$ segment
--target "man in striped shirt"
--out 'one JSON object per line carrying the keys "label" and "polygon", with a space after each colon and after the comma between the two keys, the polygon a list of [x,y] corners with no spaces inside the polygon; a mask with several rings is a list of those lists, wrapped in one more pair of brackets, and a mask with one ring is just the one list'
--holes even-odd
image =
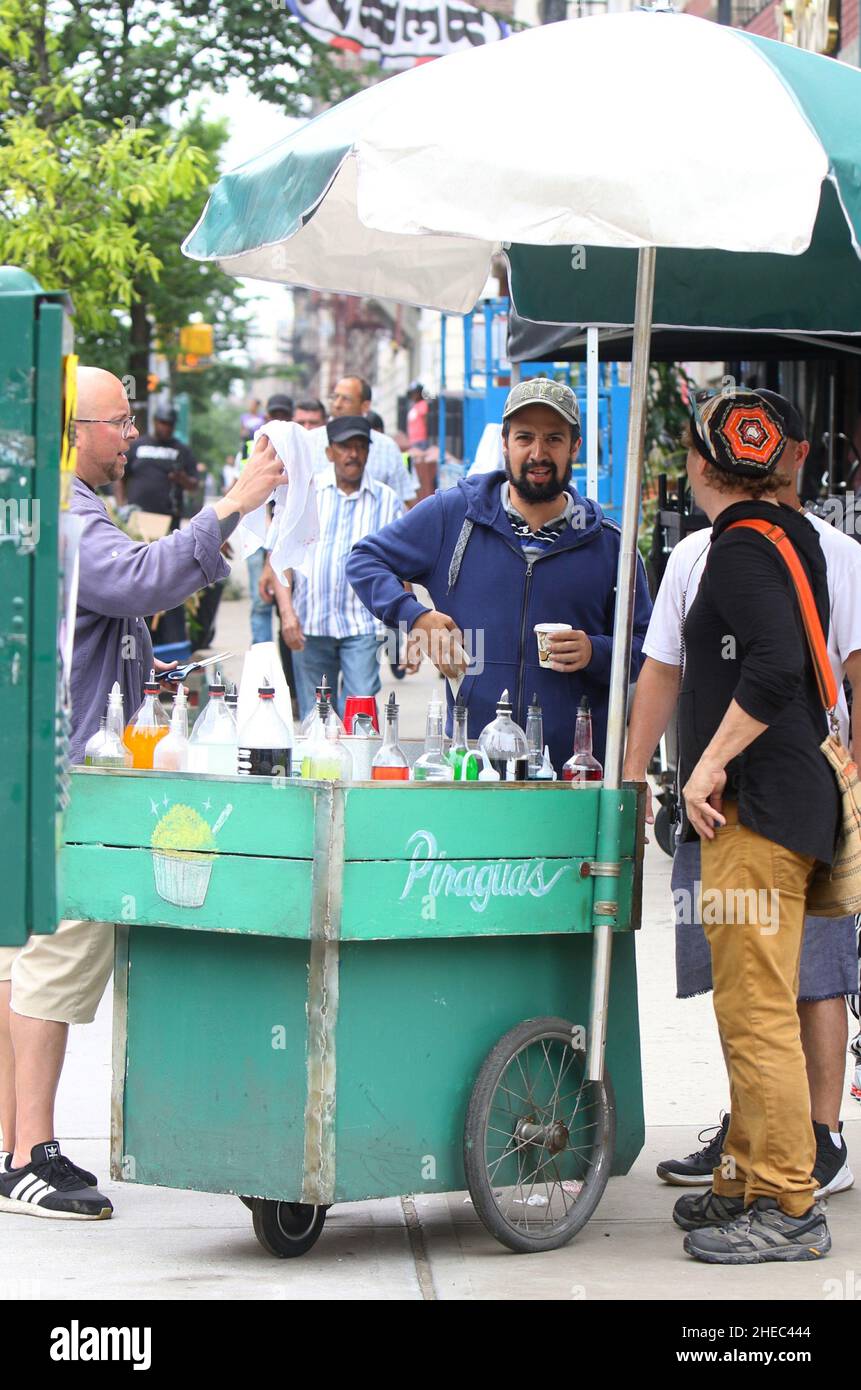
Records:
{"label": "man in striped shirt", "polygon": [[[405,465],[403,457],[394,440],[376,429],[370,428],[367,474],[392,488],[402,503],[408,506],[416,499],[417,484]],[[372,388],[364,378],[349,376],[338,380],[330,397],[331,419],[366,417],[371,405]],[[326,472],[328,467],[328,441],[325,425],[310,430],[309,441],[313,451],[315,471]]]}
{"label": "man in striped shirt", "polygon": [[327,424],[327,469],[315,475],[321,539],[315,549],[313,568],[307,578],[295,572],[292,592],[278,584],[276,593],[285,634],[290,633],[297,698],[302,719],[313,709],[316,687],[325,673],[337,697],[337,709],[342,716],[346,695],[375,695],[380,689],[378,650],[383,636],[381,627],[356,595],[345,574],[346,561],[355,542],[375,533],[402,514],[402,504],[391,488],[368,475],[367,468],[371,431],[364,416],[341,416]]}

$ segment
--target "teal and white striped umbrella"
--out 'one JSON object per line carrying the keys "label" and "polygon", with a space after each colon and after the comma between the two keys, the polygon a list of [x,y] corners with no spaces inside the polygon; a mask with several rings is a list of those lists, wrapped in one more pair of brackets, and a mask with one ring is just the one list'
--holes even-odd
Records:
{"label": "teal and white striped umbrella", "polygon": [[504,246],[511,260],[513,298],[521,315],[541,320],[619,325],[632,322],[637,247],[658,246],[654,324],[861,333],[861,72],[835,61],[686,15],[637,12],[543,26],[470,52],[455,54],[378,84],[316,118],[288,138],[221,179],[183,250],[192,258],[215,261],[234,274],[466,311],[482,294],[493,254]]}

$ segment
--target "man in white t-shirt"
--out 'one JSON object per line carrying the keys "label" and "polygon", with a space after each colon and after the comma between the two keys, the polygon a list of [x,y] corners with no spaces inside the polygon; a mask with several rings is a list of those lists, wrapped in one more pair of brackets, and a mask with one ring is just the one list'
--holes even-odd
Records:
{"label": "man in white t-shirt", "polygon": [[[853,1181],[839,1120],[848,1036],[845,995],[858,991],[858,965],[854,916],[837,919],[807,918],[801,960],[798,1011],[811,1095],[811,1108],[817,1143],[817,1197],[851,1188]],[[630,719],[624,770],[624,779],[644,781],[649,761],[675,710],[684,660],[683,627],[705,569],[711,541],[710,527],[688,535],[671,551],[642,650],[646,659],[639,675]],[[840,694],[837,711],[843,741],[850,740],[849,714],[842,688],[845,675],[853,690],[852,744],[861,750],[861,545],[817,516],[806,513],[818,534],[826,562],[830,607],[828,651]],[[676,965],[678,998],[692,997],[712,989],[710,953],[700,918],[700,840],[682,828],[673,863],[672,886],[676,919]],[[728,1114],[704,1148],[681,1159],[670,1159],[658,1165],[657,1174],[670,1184],[688,1186],[710,1183],[729,1124]],[[800,510],[796,480],[809,451],[801,416],[788,399],[765,389],[759,393],[780,413],[790,440],[792,484],[776,500]],[[654,821],[648,793],[647,821]]]}

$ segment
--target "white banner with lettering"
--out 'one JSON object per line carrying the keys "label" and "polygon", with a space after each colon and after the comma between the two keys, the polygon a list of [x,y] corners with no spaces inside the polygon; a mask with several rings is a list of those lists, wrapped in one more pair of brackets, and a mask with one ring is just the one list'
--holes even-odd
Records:
{"label": "white banner with lettering", "polygon": [[506,37],[510,31],[508,25],[486,12],[458,0],[285,0],[288,7],[308,32],[318,39],[360,56],[367,61],[379,61],[384,68],[398,68],[456,51],[479,46]]}

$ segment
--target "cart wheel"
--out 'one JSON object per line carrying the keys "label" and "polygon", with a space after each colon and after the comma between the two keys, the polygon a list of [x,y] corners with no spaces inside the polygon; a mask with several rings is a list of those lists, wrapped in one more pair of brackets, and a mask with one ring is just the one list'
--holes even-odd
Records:
{"label": "cart wheel", "polygon": [[615,1102],[608,1074],[600,1084],[586,1079],[586,1052],[570,1022],[550,1017],[525,1021],[507,1032],[486,1058],[475,1083],[468,1108],[464,1136],[464,1161],[468,1187],[475,1208],[489,1232],[517,1253],[532,1253],[562,1247],[586,1224],[598,1204],[610,1173],[615,1141]]}
{"label": "cart wheel", "polygon": [[659,846],[668,856],[673,857],[675,850],[675,822],[671,816],[670,809],[662,805],[655,814],[654,827],[655,837]]}
{"label": "cart wheel", "polygon": [[328,1207],[299,1203],[253,1198],[251,1204],[253,1226],[256,1237],[267,1252],[280,1258],[291,1258],[303,1255],[315,1244],[323,1228]]}
{"label": "cart wheel", "polygon": [[239,1195],[239,1199],[249,1210],[253,1210],[253,1204],[255,1199],[249,1196]]}

